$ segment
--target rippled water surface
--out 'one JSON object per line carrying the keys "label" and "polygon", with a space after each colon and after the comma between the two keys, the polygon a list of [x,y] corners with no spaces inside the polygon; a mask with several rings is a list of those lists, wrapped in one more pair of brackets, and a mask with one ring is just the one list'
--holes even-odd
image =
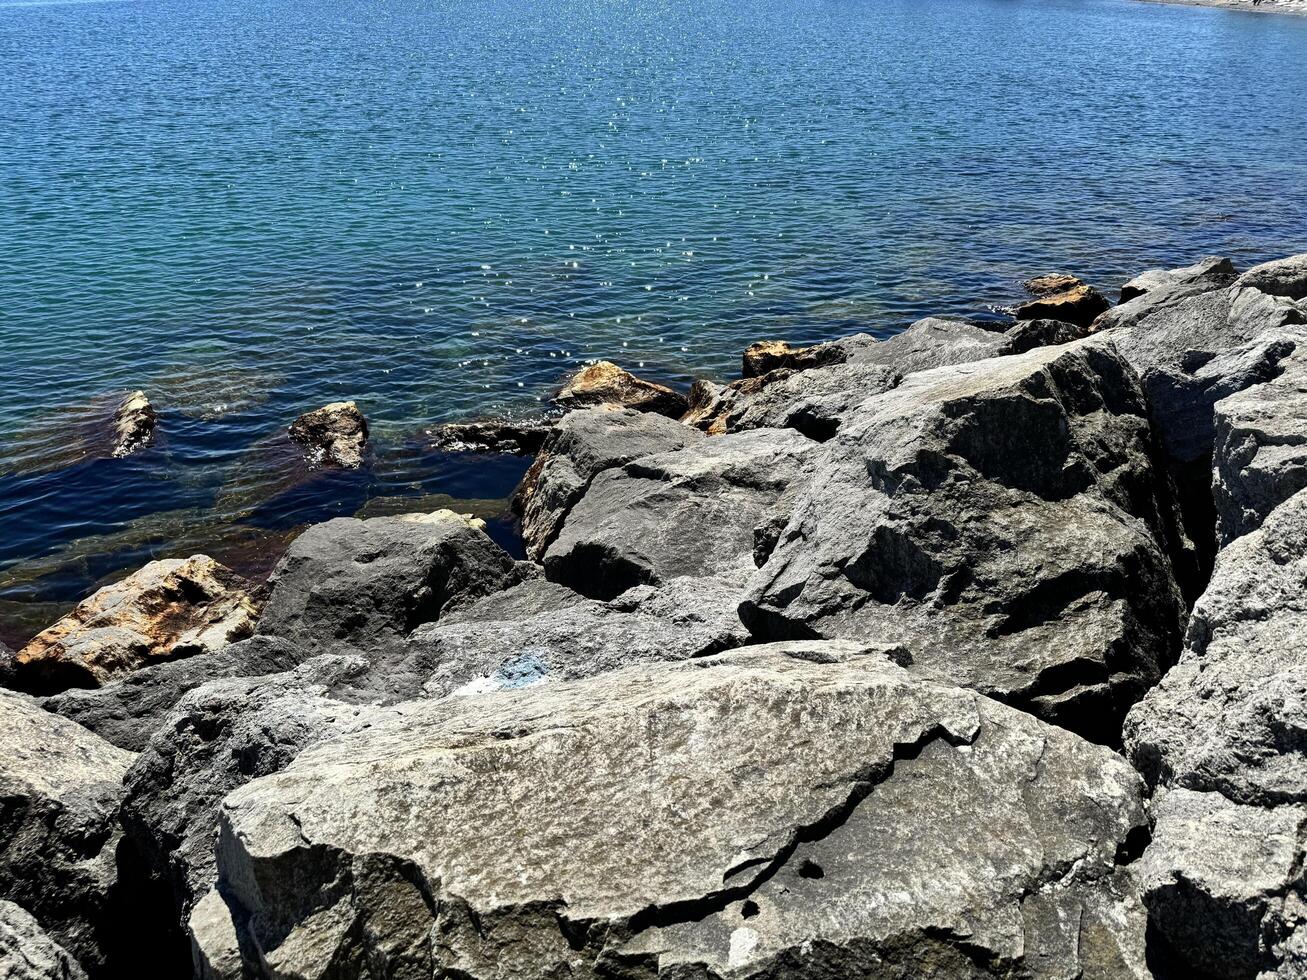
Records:
{"label": "rippled water surface", "polygon": [[[888,334],[925,312],[973,313],[1013,301],[1021,277],[1066,268],[1111,289],[1139,270],[1219,251],[1246,263],[1307,248],[1307,20],[1108,0],[849,0],[838,2],[605,0],[414,2],[211,0],[0,1],[0,525],[0,637],[15,642],[95,586],[152,557],[201,551],[258,572],[301,525],[330,516],[450,503],[494,518],[525,464],[433,452],[425,433],[436,422],[489,413],[534,411],[566,368],[601,355],[672,383],[733,371],[741,348],[763,335],[807,341],[863,329]],[[339,398],[357,399],[373,423],[376,457],[363,473],[305,473],[287,461],[280,433],[299,412]],[[160,444],[125,461],[87,458],[83,441],[114,397],[139,386],[161,407]]]}

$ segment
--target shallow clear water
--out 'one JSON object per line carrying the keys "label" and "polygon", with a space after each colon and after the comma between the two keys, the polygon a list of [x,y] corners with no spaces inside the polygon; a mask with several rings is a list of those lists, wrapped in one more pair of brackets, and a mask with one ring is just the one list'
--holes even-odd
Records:
{"label": "shallow clear water", "polygon": [[[923,313],[974,313],[1012,301],[1027,274],[1066,268],[1110,289],[1143,268],[1224,252],[1245,263],[1307,248],[1307,20],[1110,0],[844,0],[814,3],[641,0],[469,0],[461,3],[150,0],[0,3],[0,424],[0,636],[13,641],[103,579],[155,556],[201,550],[256,571],[296,527],[391,497],[475,498],[468,508],[495,515],[522,469],[519,461],[435,454],[423,439],[433,423],[496,411],[532,411],[567,367],[600,355],[673,383],[733,371],[742,347],[764,335],[806,341],[862,330],[889,334]],[[377,459],[363,474],[297,473],[275,437],[300,412],[338,398],[357,398],[373,423]],[[162,408],[160,445],[125,461],[81,460],[75,435],[111,396],[139,386]]]}

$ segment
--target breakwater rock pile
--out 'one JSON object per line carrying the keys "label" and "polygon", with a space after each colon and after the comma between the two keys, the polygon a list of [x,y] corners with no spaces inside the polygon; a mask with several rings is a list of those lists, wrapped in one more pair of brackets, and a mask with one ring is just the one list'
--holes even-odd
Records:
{"label": "breakwater rock pile", "polygon": [[[887,341],[861,335],[802,349],[771,339],[746,351],[740,379],[673,392],[601,362],[564,385],[567,414],[540,426],[452,426],[447,440],[535,456],[515,499],[527,560],[513,560],[473,517],[449,511],[325,522],[297,537],[266,584],[245,582],[205,557],[151,565],[90,598],[0,665],[0,975],[14,978],[170,976],[217,978],[646,978],[1301,977],[1307,974],[1307,706],[1307,254],[1239,272],[1223,258],[1140,275],[1116,304],[1071,277],[1041,277],[1012,322],[925,319]],[[322,445],[351,466],[367,432],[355,409]]]}

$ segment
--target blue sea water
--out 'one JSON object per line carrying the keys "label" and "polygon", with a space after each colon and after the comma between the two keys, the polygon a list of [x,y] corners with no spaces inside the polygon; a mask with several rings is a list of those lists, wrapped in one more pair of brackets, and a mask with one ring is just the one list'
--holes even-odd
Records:
{"label": "blue sea water", "polygon": [[[564,370],[600,356],[672,383],[732,373],[742,347],[763,336],[808,341],[864,330],[887,335],[924,313],[980,313],[1015,300],[1021,278],[1068,269],[1110,290],[1140,270],[1222,252],[1245,264],[1307,248],[1307,19],[1110,0],[602,0],[419,2],[412,0],[0,0],[0,639],[20,639],[95,586],[153,557],[202,551],[257,572],[302,524],[416,497],[496,516],[525,464],[518,460],[444,455],[429,448],[434,423],[490,413],[536,411]],[[372,422],[376,455],[359,474],[297,472],[277,437],[299,412],[342,398],[357,399]],[[84,458],[79,439],[117,395],[142,387],[162,410],[159,445],[124,461]]]}

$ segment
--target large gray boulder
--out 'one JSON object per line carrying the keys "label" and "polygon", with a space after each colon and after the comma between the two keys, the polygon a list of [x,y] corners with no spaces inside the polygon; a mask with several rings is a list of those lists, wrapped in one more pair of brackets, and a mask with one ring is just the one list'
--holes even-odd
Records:
{"label": "large gray boulder", "polygon": [[236,934],[248,969],[270,976],[342,976],[597,977],[1083,976],[1144,978],[1143,917],[1121,870],[1146,827],[1139,777],[1115,754],[972,692],[931,684],[892,664],[883,650],[828,643],[795,643],[738,651],[696,661],[633,667],[587,680],[406,705],[368,728],[307,750],[284,772],[250,782],[224,801],[219,849],[220,890],[234,921],[229,929],[209,907],[200,933],[218,946],[208,961],[222,960]]}
{"label": "large gray boulder", "polygon": [[282,770],[307,746],[353,726],[368,708],[330,698],[330,688],[357,680],[371,665],[364,658],[324,655],[285,673],[259,677],[237,677],[209,682],[184,696],[124,777],[123,822],[151,865],[168,876],[181,922],[215,882],[213,847],[220,801],[232,790],[259,776]]}
{"label": "large gray boulder", "polygon": [[1067,345],[910,375],[899,387],[867,402],[857,419],[829,445],[770,557],[756,574],[740,615],[762,640],[809,637],[878,638],[911,646],[917,669],[1010,702],[1096,739],[1114,742],[1124,713],[1161,675],[1179,647],[1183,609],[1170,556],[1185,552],[1166,483],[1153,464],[1147,414],[1137,378],[1108,342],[1092,338]]}
{"label": "large gray boulder", "polygon": [[481,523],[448,511],[364,520],[342,517],[309,528],[294,541],[268,581],[269,595],[256,631],[261,635],[277,637],[298,646],[305,655],[363,650],[371,653],[399,644],[415,627],[438,618],[443,612],[513,584],[520,576],[513,561],[484,531]]}
{"label": "large gray boulder", "polygon": [[705,440],[685,450],[644,457],[598,474],[570,510],[561,532],[542,557],[546,576],[592,598],[611,599],[637,584],[660,585],[680,577],[742,579],[753,569],[758,548],[769,550],[776,522],[788,514],[792,501],[790,491],[799,485],[821,445],[790,429],[759,429]]}
{"label": "large gray boulder", "polygon": [[0,899],[0,980],[86,980],[86,975],[75,959],[46,933],[32,916],[19,906]]}
{"label": "large gray boulder", "polygon": [[[895,387],[904,375],[918,371],[1026,351],[1036,347],[1069,342],[1084,336],[1088,328],[1060,321],[1043,319],[1023,321],[1014,325],[930,317],[915,322],[900,333],[879,341],[865,333],[798,350],[775,343],[754,345],[746,354],[744,378],[723,387],[700,381],[692,391],[687,423],[714,434],[760,428],[793,428],[818,441],[830,439],[866,399]],[[758,367],[774,363],[772,370],[758,374]],[[758,348],[776,348],[766,358]]]}
{"label": "large gray boulder", "polygon": [[1152,843],[1135,867],[1150,922],[1166,946],[1166,954],[1177,968],[1193,971],[1190,975],[1217,978],[1297,978],[1307,975],[1305,912],[1302,899],[1304,850],[1302,842],[1307,829],[1307,808],[1300,806],[1260,807],[1235,803],[1218,793],[1176,789],[1164,794],[1152,807],[1155,824]]}
{"label": "large gray boulder", "polygon": [[1307,331],[1290,331],[1255,342],[1268,349],[1275,348],[1277,376],[1267,382],[1248,387],[1214,404],[1215,440],[1213,450],[1213,493],[1217,519],[1217,538],[1221,546],[1257,528],[1271,511],[1307,485]]}
{"label": "large gray boulder", "polygon": [[121,836],[117,818],[123,792],[121,781],[133,757],[72,722],[42,710],[32,698],[0,690],[0,899],[15,903],[32,915],[57,943],[91,971],[104,967],[115,938],[109,931],[119,876],[116,856]]}
{"label": "large gray boulder", "polygon": [[1139,297],[1165,288],[1190,287],[1196,292],[1230,286],[1239,275],[1229,258],[1213,256],[1204,258],[1189,266],[1173,269],[1152,269],[1140,274],[1123,285],[1120,292],[1120,303],[1125,304]]}
{"label": "large gray boulder", "polygon": [[557,423],[515,495],[514,506],[521,518],[521,531],[527,555],[538,560],[557,535],[572,507],[599,473],[642,457],[689,447],[704,438],[698,431],[664,416],[627,409],[594,408],[571,411]]}
{"label": "large gray boulder", "polygon": [[1231,542],[1218,555],[1210,584],[1193,609],[1181,660],[1129,715],[1124,732],[1126,751],[1157,793],[1157,825],[1143,865],[1143,894],[1155,929],[1188,968],[1218,977],[1302,977],[1307,971],[1307,912],[1302,905],[1307,817],[1307,767],[1301,750],[1307,730],[1307,667],[1301,640],[1307,633],[1307,489],[1273,510],[1260,527]]}
{"label": "large gray boulder", "polygon": [[90,689],[75,689],[44,699],[42,704],[45,709],[72,719],[114,745],[132,752],[142,751],[177,703],[187,692],[211,680],[229,677],[252,676],[282,672],[293,668],[306,659],[299,647],[277,638],[257,636],[240,642],[230,644],[213,653],[164,662],[140,669],[103,687]]}
{"label": "large gray boulder", "polygon": [[1236,286],[1256,289],[1268,295],[1297,300],[1307,299],[1307,253],[1263,263],[1250,269],[1236,280]]}

